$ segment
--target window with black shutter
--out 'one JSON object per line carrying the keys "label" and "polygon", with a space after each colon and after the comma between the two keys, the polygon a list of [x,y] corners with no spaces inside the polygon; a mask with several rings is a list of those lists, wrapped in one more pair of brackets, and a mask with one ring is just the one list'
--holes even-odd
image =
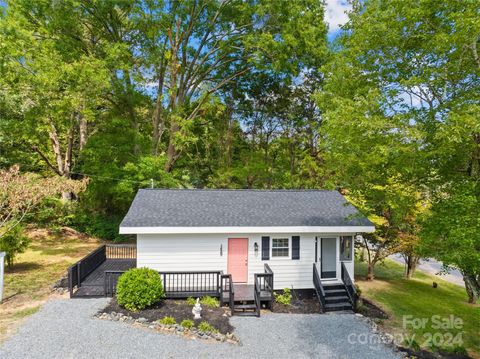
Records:
{"label": "window with black shutter", "polygon": [[300,258],[300,236],[292,236],[292,260],[299,260]]}
{"label": "window with black shutter", "polygon": [[270,258],[270,237],[266,236],[265,236],[263,237],[262,238],[262,260],[269,260]]}

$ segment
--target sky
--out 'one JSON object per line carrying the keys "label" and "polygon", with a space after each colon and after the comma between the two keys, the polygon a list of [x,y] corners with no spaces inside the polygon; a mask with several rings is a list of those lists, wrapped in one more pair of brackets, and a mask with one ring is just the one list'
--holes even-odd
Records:
{"label": "sky", "polygon": [[334,39],[340,32],[340,26],[346,23],[348,19],[346,12],[351,9],[351,7],[346,0],[326,0],[326,4],[325,21],[328,23],[329,27],[328,37],[330,41]]}

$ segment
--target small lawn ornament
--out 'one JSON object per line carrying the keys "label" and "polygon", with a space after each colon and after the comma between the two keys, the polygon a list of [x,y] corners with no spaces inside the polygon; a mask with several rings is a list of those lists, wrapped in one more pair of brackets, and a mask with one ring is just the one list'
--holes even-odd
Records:
{"label": "small lawn ornament", "polygon": [[194,319],[201,319],[201,313],[202,309],[200,305],[200,300],[201,299],[197,298],[196,303],[192,309],[192,314],[194,315]]}

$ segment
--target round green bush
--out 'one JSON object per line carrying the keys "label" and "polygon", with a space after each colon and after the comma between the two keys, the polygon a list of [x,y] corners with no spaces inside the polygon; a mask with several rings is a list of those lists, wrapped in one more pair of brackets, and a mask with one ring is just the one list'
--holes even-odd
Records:
{"label": "round green bush", "polygon": [[119,277],[117,285],[117,300],[118,304],[132,311],[137,311],[150,306],[160,301],[164,296],[164,291],[161,279],[158,273],[154,270],[146,268],[133,268],[124,273]]}

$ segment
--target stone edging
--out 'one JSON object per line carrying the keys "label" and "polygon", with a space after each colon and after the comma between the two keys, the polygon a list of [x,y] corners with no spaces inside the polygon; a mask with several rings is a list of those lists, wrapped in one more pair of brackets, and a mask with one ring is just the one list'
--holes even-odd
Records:
{"label": "stone edging", "polygon": [[138,326],[166,334],[174,334],[189,339],[197,339],[220,342],[225,342],[231,344],[239,344],[239,340],[231,333],[224,334],[217,332],[204,332],[200,331],[196,328],[187,329],[178,324],[170,325],[165,325],[158,322],[151,322],[144,318],[140,318],[136,319],[130,316],[115,312],[108,313],[104,312],[101,312],[94,315],[94,318],[105,320],[116,321],[121,322],[135,326]]}

